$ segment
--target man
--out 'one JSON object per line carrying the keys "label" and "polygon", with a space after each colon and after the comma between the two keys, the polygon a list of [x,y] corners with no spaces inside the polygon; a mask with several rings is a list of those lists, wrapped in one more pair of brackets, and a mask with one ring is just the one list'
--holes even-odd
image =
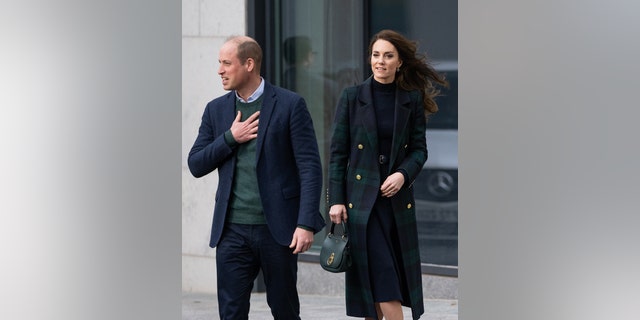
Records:
{"label": "man", "polygon": [[197,138],[188,156],[188,163],[191,173],[198,178],[218,169],[219,183],[216,194],[210,246],[217,249],[216,254],[218,302],[220,319],[248,319],[250,293],[259,270],[263,271],[267,298],[274,319],[299,319],[299,302],[296,285],[297,279],[297,254],[309,249],[313,241],[313,235],[324,227],[325,223],[319,211],[322,183],[322,169],[312,121],[304,100],[298,94],[270,85],[260,76],[262,50],[256,41],[246,35],[228,38],[219,53],[219,73],[224,89],[230,92],[209,102],[205,109]]}

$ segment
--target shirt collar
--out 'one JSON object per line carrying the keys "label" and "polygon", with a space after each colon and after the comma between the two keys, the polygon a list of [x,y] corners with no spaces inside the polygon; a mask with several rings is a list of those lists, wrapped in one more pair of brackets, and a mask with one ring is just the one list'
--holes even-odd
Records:
{"label": "shirt collar", "polygon": [[261,76],[261,81],[259,86],[254,93],[251,94],[247,100],[248,101],[244,101],[238,94],[237,91],[235,92],[236,98],[239,101],[243,103],[250,103],[256,101],[262,95],[264,91],[265,83],[264,79]]}

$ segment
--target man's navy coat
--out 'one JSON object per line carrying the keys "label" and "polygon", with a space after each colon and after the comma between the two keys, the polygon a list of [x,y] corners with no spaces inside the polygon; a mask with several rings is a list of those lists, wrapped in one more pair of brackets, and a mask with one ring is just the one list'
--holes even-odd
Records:
{"label": "man's navy coat", "polygon": [[[326,225],[319,211],[322,183],[322,170],[315,133],[310,114],[303,99],[293,92],[265,83],[262,106],[260,111],[256,149],[256,171],[262,205],[269,230],[278,243],[288,246],[291,242],[295,228],[299,225],[310,227],[317,233]],[[232,91],[227,94],[215,99],[208,103],[204,112],[198,136],[188,156],[188,165],[191,172],[195,177],[202,177],[218,168],[219,178],[218,187],[215,197],[215,204],[210,243],[211,248],[216,247],[221,237],[227,214],[235,171],[236,151],[225,142],[224,133],[229,130],[236,115],[235,109],[236,93]]]}

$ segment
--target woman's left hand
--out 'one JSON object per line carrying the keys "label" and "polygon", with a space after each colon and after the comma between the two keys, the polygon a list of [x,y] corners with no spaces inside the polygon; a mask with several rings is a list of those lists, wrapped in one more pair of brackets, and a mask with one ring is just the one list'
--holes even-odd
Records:
{"label": "woman's left hand", "polygon": [[388,176],[380,188],[381,194],[384,197],[391,197],[395,195],[400,189],[404,183],[404,176],[401,172],[396,172]]}

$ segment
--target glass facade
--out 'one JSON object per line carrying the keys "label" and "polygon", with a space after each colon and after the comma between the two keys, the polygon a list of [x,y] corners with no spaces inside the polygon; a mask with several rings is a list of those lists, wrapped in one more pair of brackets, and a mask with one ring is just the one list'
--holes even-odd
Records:
{"label": "glass facade", "polygon": [[[421,260],[425,266],[457,266],[457,170],[457,2],[444,0],[425,1],[415,0],[367,0],[273,0],[269,1],[249,1],[249,34],[258,40],[265,50],[263,74],[268,81],[297,92],[306,100],[314,122],[326,178],[333,114],[340,94],[344,88],[360,83],[371,74],[366,51],[370,37],[378,31],[385,28],[394,29],[417,41],[421,52],[426,52],[436,67],[445,74],[451,85],[438,100],[440,111],[429,120],[427,136],[429,159],[415,183],[417,215],[421,249]],[[321,233],[316,236],[315,244],[319,247],[325,234]],[[323,201],[320,208],[326,214],[328,209]]]}

